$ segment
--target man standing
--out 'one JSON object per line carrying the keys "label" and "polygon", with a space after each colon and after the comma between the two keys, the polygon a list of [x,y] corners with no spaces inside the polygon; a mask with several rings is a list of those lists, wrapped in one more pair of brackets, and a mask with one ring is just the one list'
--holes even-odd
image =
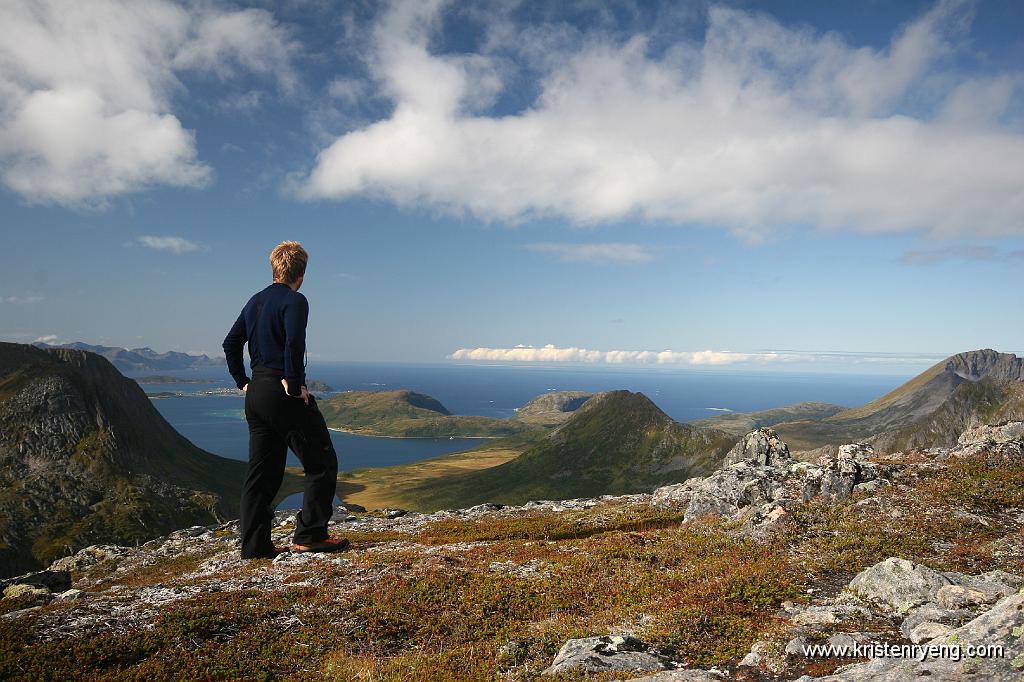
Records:
{"label": "man standing", "polygon": [[[241,556],[245,558],[273,557],[286,550],[271,543],[271,527],[274,517],[273,500],[283,480],[287,451],[289,446],[303,465],[304,475],[303,507],[296,520],[293,552],[337,551],[348,547],[348,540],[328,537],[327,526],[332,516],[337,474],[337,457],[324,419],[305,384],[304,365],[308,302],[298,291],[303,282],[308,255],[299,242],[285,241],[274,248],[270,256],[273,273],[273,283],[250,298],[222,343],[228,368],[238,387],[245,392],[245,413],[250,435],[248,469],[241,497],[240,514]],[[242,350],[248,341],[252,379],[246,375]]]}

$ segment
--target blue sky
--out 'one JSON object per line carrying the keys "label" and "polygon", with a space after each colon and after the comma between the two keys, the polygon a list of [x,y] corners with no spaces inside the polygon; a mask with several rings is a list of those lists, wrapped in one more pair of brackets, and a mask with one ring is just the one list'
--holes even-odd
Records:
{"label": "blue sky", "polygon": [[245,299],[269,281],[268,251],[282,239],[299,239],[312,254],[304,291],[311,303],[309,356],[326,360],[538,362],[561,360],[652,365],[906,371],[957,351],[983,347],[1024,351],[1024,319],[1020,314],[1024,240],[1024,6],[1017,2],[451,3],[175,3],[5,3],[0,14],[0,339],[88,342],[214,353]]}

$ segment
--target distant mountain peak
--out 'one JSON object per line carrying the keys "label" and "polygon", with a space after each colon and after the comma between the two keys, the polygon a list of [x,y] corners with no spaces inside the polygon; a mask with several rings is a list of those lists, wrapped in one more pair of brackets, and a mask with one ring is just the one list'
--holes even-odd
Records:
{"label": "distant mountain peak", "polygon": [[945,369],[952,372],[969,381],[977,381],[986,377],[1002,380],[1019,381],[1024,381],[1024,358],[1018,358],[1015,354],[1003,353],[990,349],[981,349],[956,354],[945,361]]}
{"label": "distant mountain peak", "polygon": [[223,367],[226,363],[223,357],[210,357],[204,354],[195,355],[174,351],[159,353],[148,347],[129,349],[118,347],[95,345],[78,341],[55,345],[38,342],[31,344],[40,349],[65,348],[92,352],[107,358],[119,371],[131,373],[190,369],[204,367]]}
{"label": "distant mountain peak", "polygon": [[791,421],[776,424],[775,429],[795,448],[805,450],[857,440],[868,440],[880,451],[888,452],[916,447],[949,446],[962,430],[976,424],[1024,417],[1024,358],[986,348],[958,353],[941,361],[882,396],[862,406],[842,411],[823,419]]}

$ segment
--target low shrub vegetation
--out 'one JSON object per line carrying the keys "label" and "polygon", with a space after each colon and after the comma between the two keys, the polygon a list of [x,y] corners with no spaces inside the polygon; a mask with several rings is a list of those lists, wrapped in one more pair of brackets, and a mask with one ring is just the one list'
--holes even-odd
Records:
{"label": "low shrub vegetation", "polygon": [[[999,555],[999,548],[1022,539],[1007,511],[1024,507],[1024,464],[980,459],[916,467],[864,504],[859,496],[839,505],[813,501],[796,507],[780,532],[759,543],[743,536],[738,525],[712,520],[684,522],[681,513],[643,505],[601,504],[587,510],[433,522],[412,533],[351,532],[355,548],[347,563],[299,565],[276,590],[247,589],[206,593],[165,606],[148,629],[48,641],[33,636],[32,622],[62,605],[52,604],[14,621],[0,622],[0,679],[316,679],[381,681],[534,679],[567,639],[628,631],[692,666],[734,665],[755,642],[782,630],[779,606],[785,600],[804,601],[808,588],[835,593],[859,570],[893,555],[952,570],[1024,570],[1020,560]],[[110,571],[101,585],[169,584],[195,569],[205,557],[183,556],[126,574]],[[254,579],[274,567],[268,562],[253,562],[236,572]],[[19,606],[4,600],[6,611]]]}

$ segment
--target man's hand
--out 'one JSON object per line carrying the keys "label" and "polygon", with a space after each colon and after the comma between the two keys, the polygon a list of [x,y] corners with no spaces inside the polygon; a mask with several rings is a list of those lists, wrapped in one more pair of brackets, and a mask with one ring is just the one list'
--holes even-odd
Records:
{"label": "man's hand", "polygon": [[243,393],[247,393],[248,383],[242,387]]}
{"label": "man's hand", "polygon": [[301,391],[299,396],[291,396],[288,390],[288,383],[286,379],[282,379],[281,382],[284,388],[286,393],[291,397],[301,398],[308,406],[309,402],[309,394],[305,385],[302,385],[300,391]]}

